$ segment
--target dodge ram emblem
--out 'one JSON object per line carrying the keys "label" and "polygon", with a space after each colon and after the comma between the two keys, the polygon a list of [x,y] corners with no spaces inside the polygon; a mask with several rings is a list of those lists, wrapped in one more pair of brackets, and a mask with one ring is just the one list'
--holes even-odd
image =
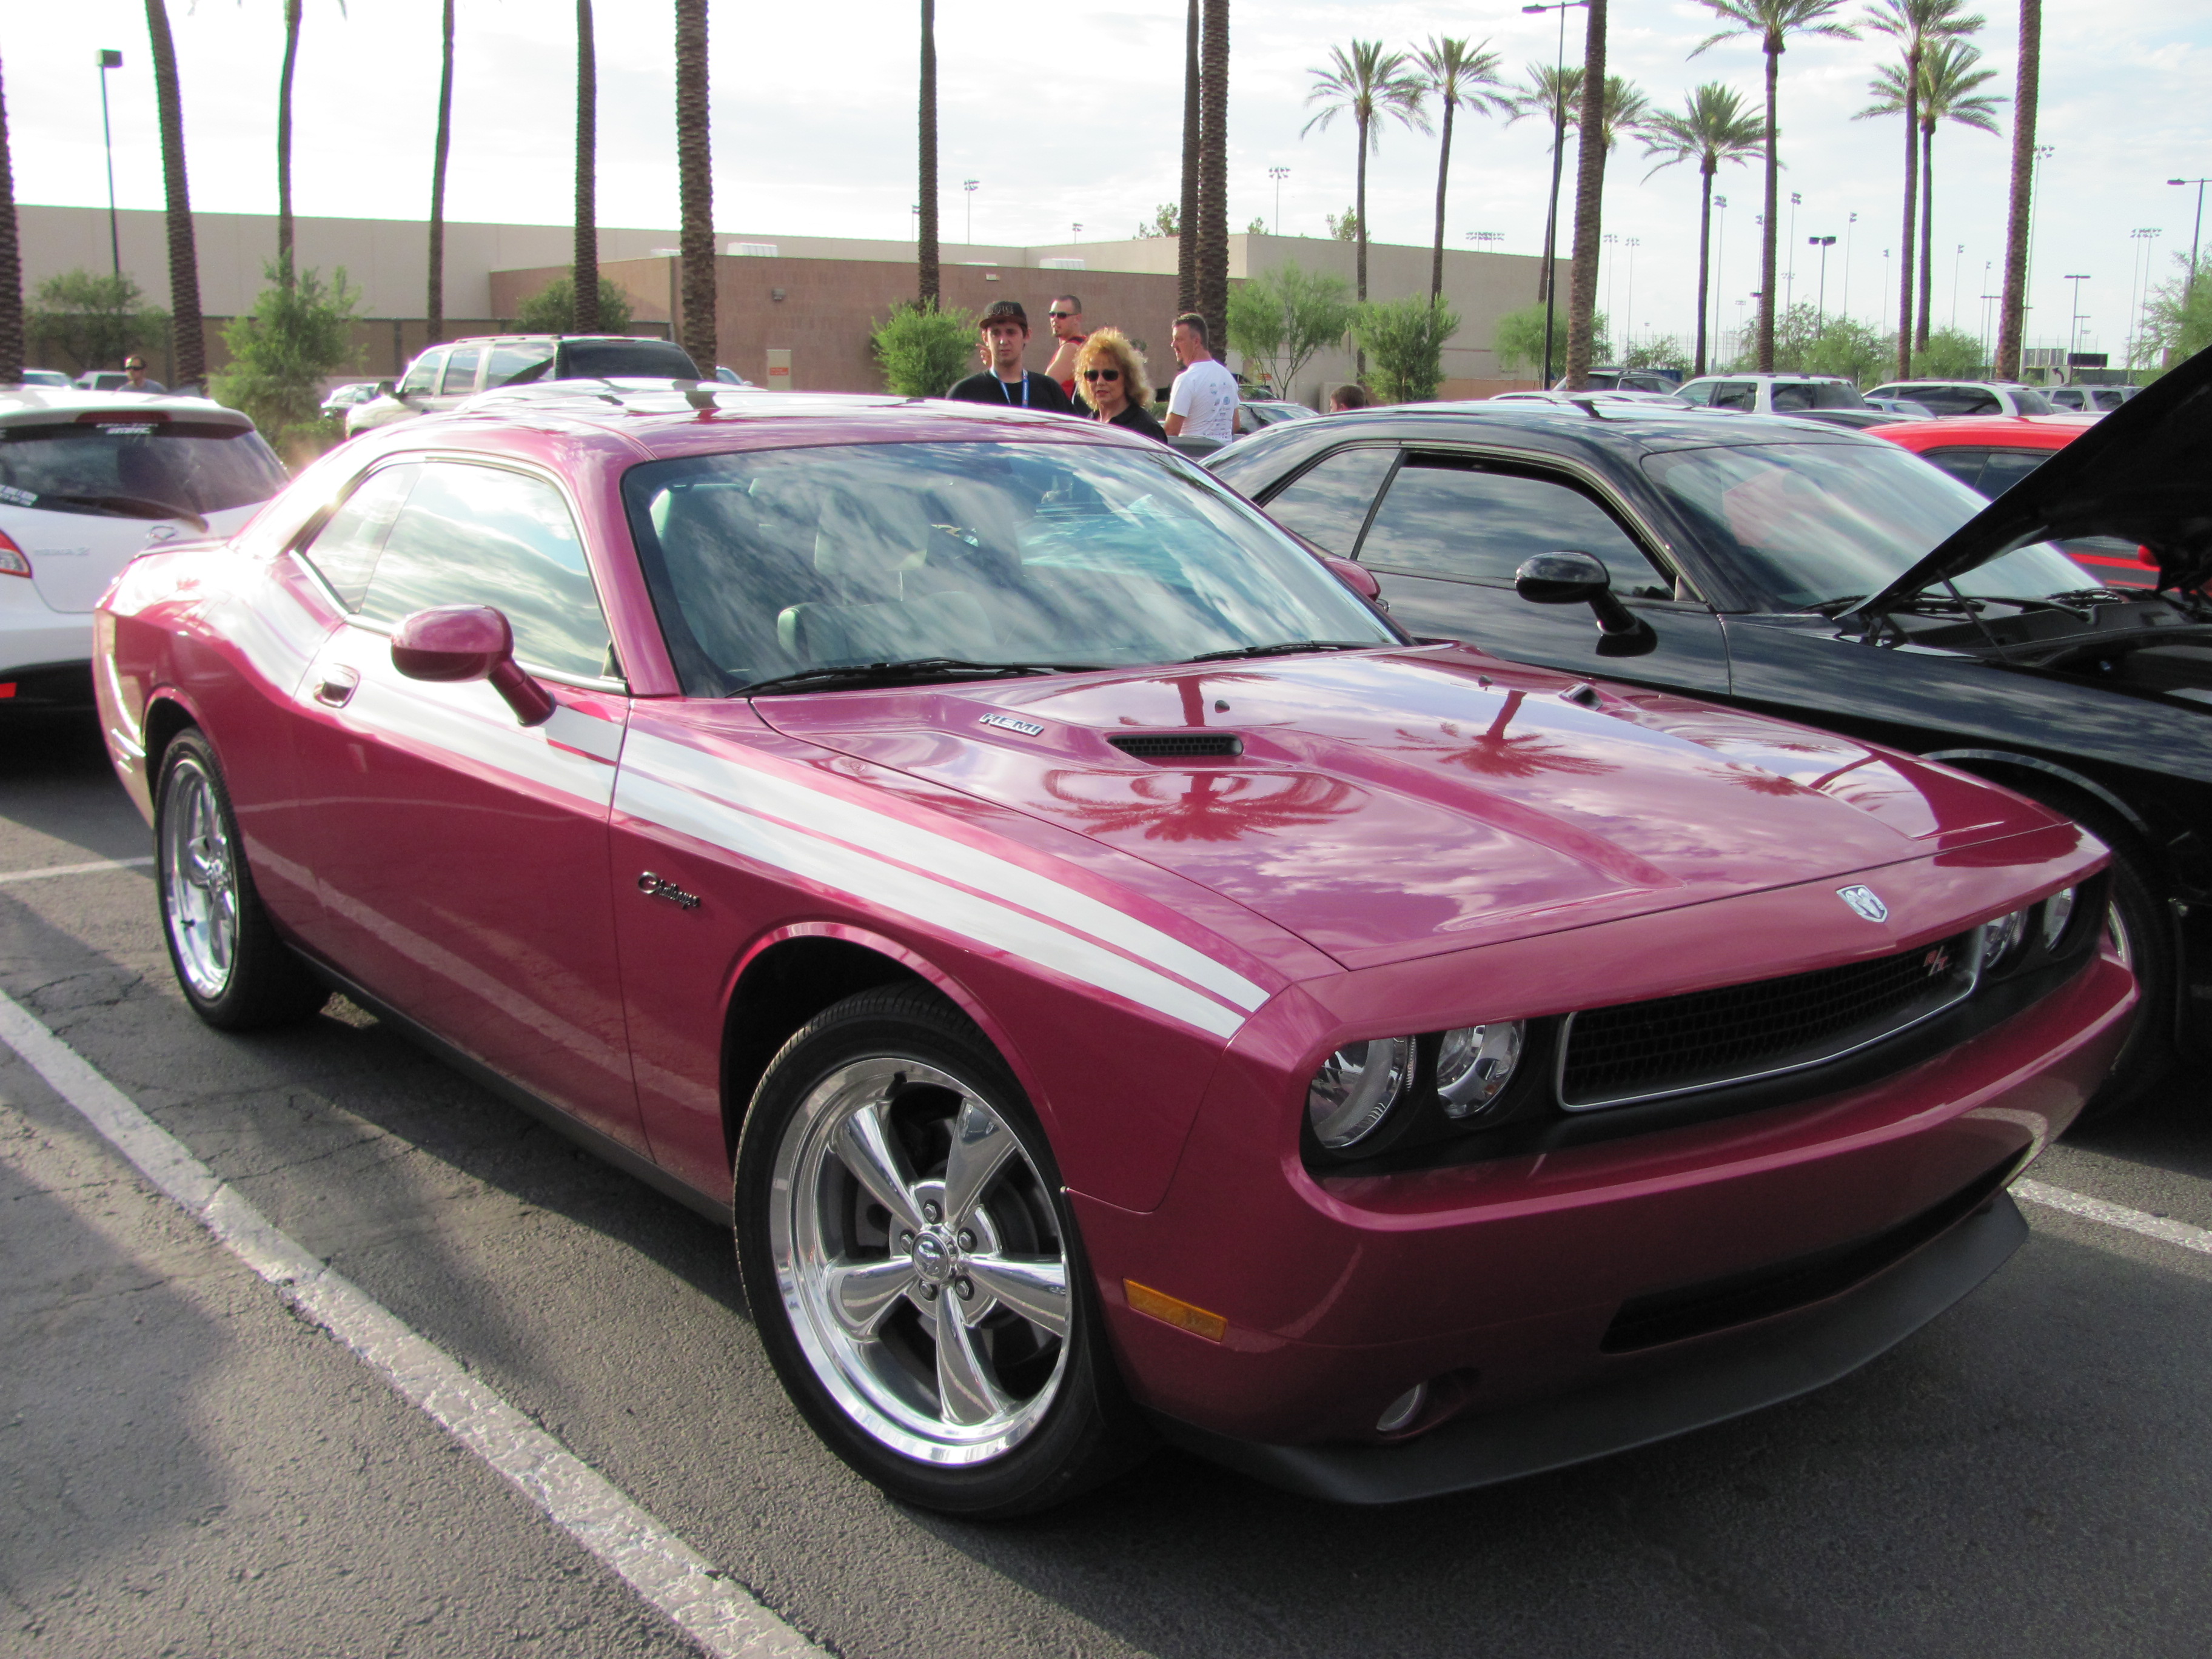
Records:
{"label": "dodge ram emblem", "polygon": [[1887,920],[1889,912],[1883,901],[1868,887],[1862,885],[1852,885],[1838,890],[1838,896],[1857,914],[1868,921],[1879,923]]}

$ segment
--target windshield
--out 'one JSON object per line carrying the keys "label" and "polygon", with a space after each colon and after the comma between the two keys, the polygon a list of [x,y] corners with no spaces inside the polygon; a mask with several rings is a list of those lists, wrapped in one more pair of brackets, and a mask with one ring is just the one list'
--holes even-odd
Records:
{"label": "windshield", "polygon": [[[1753,447],[1700,448],[1649,455],[1643,461],[1647,472],[1717,549],[1789,609],[1808,609],[1871,596],[1887,586],[1987,505],[1974,491],[1920,459],[1892,445],[1795,443]],[[2094,579],[2046,543],[2015,550],[1954,579],[1962,594],[1985,599],[2037,599],[2094,586]]]}
{"label": "windshield", "polygon": [[1776,411],[1862,409],[1869,407],[1854,386],[1838,382],[1778,382],[1771,389],[1771,405]]}
{"label": "windshield", "polygon": [[1087,444],[913,442],[726,453],[640,465],[623,477],[625,506],[671,651],[691,695],[716,696],[810,669],[943,657],[981,663],[1119,665],[1180,661],[1213,652],[1307,641],[1389,646],[1396,636],[1324,567],[1205,473],[1167,451],[1136,452]]}
{"label": "windshield", "polygon": [[115,503],[133,502],[181,508],[201,516],[267,500],[284,486],[288,477],[274,453],[252,428],[207,422],[132,421],[120,415],[110,423],[0,426],[0,503],[58,512],[99,514],[115,511]]}

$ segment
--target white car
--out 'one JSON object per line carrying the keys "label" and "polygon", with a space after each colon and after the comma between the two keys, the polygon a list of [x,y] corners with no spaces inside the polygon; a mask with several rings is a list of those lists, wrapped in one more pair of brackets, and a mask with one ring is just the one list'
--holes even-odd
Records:
{"label": "white car", "polygon": [[1817,410],[1861,410],[1869,406],[1851,381],[1838,377],[1802,374],[1747,372],[1735,374],[1711,375],[1691,380],[1680,388],[1677,395],[1692,405],[1764,415],[1792,415]]}
{"label": "white car", "polygon": [[246,416],[201,399],[168,395],[27,387],[0,392],[0,712],[40,708],[89,708],[94,605],[118,573],[141,550],[204,535],[231,535],[288,482],[286,471]]}
{"label": "white car", "polygon": [[1967,381],[1911,380],[1887,383],[1867,392],[1868,398],[1905,398],[1924,406],[1938,416],[2048,415],[2056,412],[2041,391],[2019,383]]}

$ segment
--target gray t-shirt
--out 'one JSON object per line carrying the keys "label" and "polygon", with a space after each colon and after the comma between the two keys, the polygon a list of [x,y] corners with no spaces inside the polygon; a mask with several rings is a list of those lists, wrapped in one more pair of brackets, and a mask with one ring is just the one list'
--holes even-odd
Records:
{"label": "gray t-shirt", "polygon": [[1184,416],[1183,434],[1227,442],[1234,437],[1235,411],[1239,399],[1236,378],[1221,362],[1210,359],[1184,368],[1173,382],[1169,400],[1169,414]]}

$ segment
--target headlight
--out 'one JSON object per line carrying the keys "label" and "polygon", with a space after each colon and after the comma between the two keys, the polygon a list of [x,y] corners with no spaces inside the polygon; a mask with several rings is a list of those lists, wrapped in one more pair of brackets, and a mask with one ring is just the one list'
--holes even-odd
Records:
{"label": "headlight", "polygon": [[1416,1045],[1412,1037],[1395,1037],[1348,1043],[1333,1054],[1317,1071],[1309,1088],[1309,1118],[1319,1142],[1334,1152],[1347,1148],[1373,1132],[1407,1092],[1414,1072]]}
{"label": "headlight", "polygon": [[1993,969],[2017,948],[2025,935],[2028,917],[2027,909],[2021,909],[1995,919],[1984,926],[1981,969],[1985,973]]}
{"label": "headlight", "polygon": [[1443,1035],[1437,1059],[1437,1085],[1447,1116],[1457,1119],[1474,1115],[1492,1103],[1511,1079],[1522,1050],[1525,1027],[1518,1021],[1487,1024],[1450,1030]]}
{"label": "headlight", "polygon": [[2069,887],[2053,895],[2044,902],[2041,934],[2044,948],[2048,951],[2055,951],[2064,936],[2076,905],[2077,894],[2075,888]]}

